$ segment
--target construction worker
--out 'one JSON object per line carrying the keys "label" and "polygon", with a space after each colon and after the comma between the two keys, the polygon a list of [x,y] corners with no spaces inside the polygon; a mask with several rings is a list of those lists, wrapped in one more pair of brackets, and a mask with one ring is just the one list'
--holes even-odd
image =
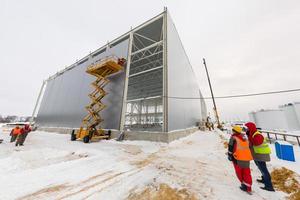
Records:
{"label": "construction worker", "polygon": [[246,192],[251,195],[252,189],[251,190],[252,185],[252,180],[250,166],[250,161],[253,159],[251,153],[249,146],[249,143],[246,135],[242,133],[242,128],[237,125],[232,127],[232,133],[228,146],[228,160],[233,162],[234,167],[236,174],[238,178],[241,183],[240,189]]}
{"label": "construction worker", "polygon": [[10,142],[14,142],[17,138],[18,136],[21,132],[21,128],[18,126],[17,126],[13,129],[12,130],[10,134],[11,138]]}
{"label": "construction worker", "polygon": [[257,179],[257,182],[262,183],[264,183],[265,187],[259,187],[264,190],[271,191],[275,191],[272,183],[270,174],[267,168],[266,162],[268,162],[271,160],[270,157],[271,150],[267,142],[261,132],[258,131],[255,124],[251,122],[249,122],[244,125],[247,127],[246,133],[248,137],[250,145],[251,152],[255,163],[262,174],[261,179]]}
{"label": "construction worker", "polygon": [[213,123],[212,124],[211,119],[209,115],[206,119],[206,126],[209,130],[210,131],[211,131]]}
{"label": "construction worker", "polygon": [[21,133],[19,135],[17,139],[16,146],[21,145],[19,146],[23,146],[26,138],[29,132],[31,132],[31,129],[29,125],[27,124],[25,124],[24,128],[21,129]]}

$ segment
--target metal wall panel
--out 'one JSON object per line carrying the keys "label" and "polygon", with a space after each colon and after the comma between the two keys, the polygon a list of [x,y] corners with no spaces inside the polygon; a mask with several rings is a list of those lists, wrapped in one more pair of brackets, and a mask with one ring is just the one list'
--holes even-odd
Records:
{"label": "metal wall panel", "polygon": [[[127,59],[128,49],[128,38],[111,47],[111,49],[108,45],[105,51],[95,56],[90,56],[87,61],[63,73],[52,80],[48,80],[41,104],[37,116],[36,122],[39,126],[46,127],[65,127],[76,128],[80,127],[82,120],[87,113],[84,107],[90,103],[88,95],[93,89],[90,84],[96,79],[85,72],[88,65],[109,55],[115,55],[119,57],[123,57]],[[103,99],[103,103],[108,106],[100,113],[104,120],[101,124],[101,126],[106,129],[119,129],[121,116],[121,111],[123,99],[123,95],[125,75],[125,68],[123,71],[108,78],[112,81],[104,88],[109,94]]]}
{"label": "metal wall panel", "polygon": [[[200,121],[201,117],[201,106],[205,106],[200,100],[199,87],[197,83],[196,78],[191,65],[190,66],[189,60],[185,52],[176,29],[171,19],[169,14],[167,14],[167,78],[168,82],[167,86],[168,104],[168,131],[183,129],[195,126],[196,122]],[[187,99],[171,98],[173,97],[186,97],[199,98],[199,99]]]}

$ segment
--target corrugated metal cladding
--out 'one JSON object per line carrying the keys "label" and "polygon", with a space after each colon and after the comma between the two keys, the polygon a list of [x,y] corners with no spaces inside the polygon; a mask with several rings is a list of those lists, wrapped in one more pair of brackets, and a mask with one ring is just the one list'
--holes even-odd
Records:
{"label": "corrugated metal cladding", "polygon": [[[168,65],[167,72],[168,88],[167,93],[168,97],[168,131],[182,129],[195,126],[202,118],[206,116],[206,106],[204,100],[199,100],[202,96],[198,85],[197,80],[191,65],[187,56],[184,49],[175,26],[172,21],[170,16],[168,13],[167,18],[167,61]],[[199,99],[184,99],[176,98],[174,97],[195,98]]]}
{"label": "corrugated metal cladding", "polygon": [[[126,38],[116,42],[108,48],[95,53],[86,60],[79,62],[77,66],[65,72],[53,79],[48,81],[46,87],[37,116],[36,123],[42,127],[67,127],[76,128],[80,127],[82,120],[87,113],[85,106],[89,104],[90,100],[88,96],[92,89],[93,89],[90,84],[96,79],[85,72],[88,65],[106,56],[115,55],[119,57],[123,57],[127,59],[129,40],[127,36]],[[112,81],[107,85],[105,89],[109,94],[102,100],[107,106],[107,108],[103,110],[101,115],[105,121],[101,124],[103,128],[118,129],[120,128],[121,111],[123,98],[125,75],[125,70],[108,78]]]}

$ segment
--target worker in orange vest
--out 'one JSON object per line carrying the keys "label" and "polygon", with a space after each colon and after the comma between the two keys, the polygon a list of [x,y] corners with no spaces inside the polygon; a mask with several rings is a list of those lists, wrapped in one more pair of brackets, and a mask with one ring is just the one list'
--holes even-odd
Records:
{"label": "worker in orange vest", "polygon": [[14,142],[17,138],[20,133],[21,135],[21,128],[18,126],[17,126],[13,129],[12,130],[10,134],[11,138],[10,142]]}
{"label": "worker in orange vest", "polygon": [[243,191],[247,192],[248,194],[252,194],[252,188],[251,190],[252,184],[252,180],[250,166],[250,161],[253,160],[251,152],[249,147],[249,143],[246,135],[241,132],[243,132],[241,127],[239,126],[233,126],[232,131],[233,132],[230,139],[228,147],[228,160],[232,161],[234,166],[235,171],[238,178],[241,183],[240,189]]}

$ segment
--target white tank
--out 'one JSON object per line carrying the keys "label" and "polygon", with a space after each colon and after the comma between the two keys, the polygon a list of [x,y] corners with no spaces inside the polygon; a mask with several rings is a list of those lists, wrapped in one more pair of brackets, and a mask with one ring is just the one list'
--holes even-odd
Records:
{"label": "white tank", "polygon": [[255,118],[255,112],[251,112],[247,115],[249,115],[249,121],[251,122],[255,122],[256,121]]}
{"label": "white tank", "polygon": [[[300,124],[297,115],[296,111],[296,107],[295,104],[290,104],[292,103],[284,105],[278,107],[283,110],[287,121],[288,126],[288,130],[291,131],[295,131],[300,130]],[[297,107],[299,106],[298,104]]]}
{"label": "white tank", "polygon": [[297,119],[300,125],[300,102],[295,102],[294,105],[295,111],[297,118]]}
{"label": "white tank", "polygon": [[253,112],[253,117],[254,121],[259,128],[266,130],[288,130],[288,126],[286,118],[283,110],[275,109],[277,110],[262,110],[255,112]]}

